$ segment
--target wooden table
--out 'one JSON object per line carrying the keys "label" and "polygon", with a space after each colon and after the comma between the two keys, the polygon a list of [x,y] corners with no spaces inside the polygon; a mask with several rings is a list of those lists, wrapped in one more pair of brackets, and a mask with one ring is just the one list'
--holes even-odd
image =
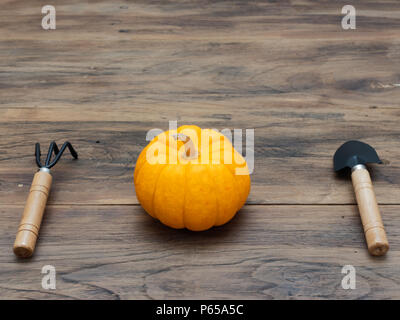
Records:
{"label": "wooden table", "polygon": [[[285,1],[92,1],[51,1],[56,8],[57,30],[43,30],[41,25],[43,1],[10,1],[3,2],[0,18],[0,298],[103,299],[214,298],[255,299],[400,298],[400,104],[400,4],[397,0],[353,1],[357,11],[357,30],[343,30],[341,9],[348,1],[289,0]],[[134,193],[133,172],[138,154],[146,144],[145,135],[152,128],[168,129],[168,120],[177,120],[179,124],[196,124],[202,127],[255,129],[255,169],[252,175],[252,189],[246,205],[230,224],[201,233],[169,229],[149,217],[139,205]],[[332,155],[340,144],[349,139],[360,139],[374,146],[385,163],[372,166],[372,176],[391,247],[386,257],[374,258],[368,254],[350,180],[332,171]],[[53,171],[54,184],[34,258],[19,261],[12,253],[12,245],[36,167],[33,154],[35,141],[47,145],[53,139],[60,143],[67,139],[76,147],[81,159],[72,162],[66,154]],[[56,267],[57,290],[43,290],[41,269],[45,264]],[[343,265],[353,265],[356,269],[356,290],[344,290],[341,285]]]}

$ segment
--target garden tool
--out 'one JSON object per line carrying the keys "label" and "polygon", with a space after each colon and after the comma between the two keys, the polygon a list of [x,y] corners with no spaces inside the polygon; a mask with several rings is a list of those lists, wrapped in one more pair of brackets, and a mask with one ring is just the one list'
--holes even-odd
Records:
{"label": "garden tool", "polygon": [[339,171],[346,168],[350,168],[352,181],[361,218],[369,253],[375,256],[380,256],[385,254],[390,249],[383,224],[369,173],[366,166],[367,163],[382,163],[374,149],[368,144],[358,141],[348,141],[341,146],[336,152],[334,156],[334,170]]}
{"label": "garden tool", "polygon": [[[54,140],[50,145],[44,165],[42,165],[41,160],[40,144],[36,142],[35,152],[36,162],[39,168],[39,170],[34,176],[30,191],[16,237],[13,249],[16,256],[25,258],[33,255],[43,215],[46,205],[52,182],[52,177],[50,173],[50,169],[57,164],[66,148],[68,148],[73,157],[77,159],[78,155],[72,146],[69,142],[65,142],[59,150]],[[53,152],[55,154],[52,161]]]}

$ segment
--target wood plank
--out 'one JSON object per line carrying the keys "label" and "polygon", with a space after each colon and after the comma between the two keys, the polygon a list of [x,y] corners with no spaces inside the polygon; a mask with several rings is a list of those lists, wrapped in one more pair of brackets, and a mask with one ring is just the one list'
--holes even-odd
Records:
{"label": "wood plank", "polygon": [[99,118],[113,120],[138,119],[136,112],[160,104],[174,105],[180,102],[189,104],[191,113],[199,106],[221,102],[238,115],[243,105],[271,105],[279,96],[280,102],[297,100],[300,105],[312,100],[322,102],[342,98],[340,104],[329,106],[335,110],[342,103],[354,106],[397,106],[399,95],[399,49],[398,34],[400,23],[400,4],[395,0],[376,3],[372,1],[357,3],[357,31],[343,31],[340,25],[340,8],[347,2],[280,1],[279,5],[262,1],[206,2],[200,6],[192,3],[148,2],[101,1],[91,4],[83,4],[78,1],[57,4],[58,29],[53,31],[41,30],[40,1],[30,1],[29,5],[22,5],[17,1],[9,1],[1,13],[0,48],[0,102],[5,114],[1,121],[42,119],[71,119],[90,120]]}
{"label": "wood plank", "polygon": [[[356,206],[247,206],[227,225],[199,233],[171,229],[162,225],[151,218],[138,206],[48,206],[35,256],[30,260],[19,261],[13,255],[11,249],[22,208],[18,206],[0,206],[0,268],[2,272],[0,279],[0,296],[12,298],[106,298],[110,299],[143,298],[253,298],[257,299],[352,298],[368,299],[399,298],[400,278],[397,269],[400,249],[398,206],[382,206],[382,213],[391,247],[387,256],[383,258],[374,258],[369,255],[365,246],[362,229]],[[47,264],[55,266],[57,273],[57,291],[46,291],[41,288],[41,268]],[[342,290],[341,285],[341,267],[347,264],[355,266],[357,275],[356,290]]]}
{"label": "wood plank", "polygon": [[[350,204],[355,203],[350,180],[344,175],[336,175],[332,168],[332,156],[336,149],[347,139],[361,139],[373,145],[386,164],[372,166],[372,174],[379,203],[394,204],[399,203],[398,188],[400,181],[400,150],[398,146],[400,131],[395,113],[388,111],[380,115],[375,109],[371,109],[370,116],[375,114],[383,120],[379,122],[374,121],[372,116],[352,122],[352,126],[337,113],[321,113],[309,111],[283,112],[268,110],[264,111],[265,124],[255,128],[255,154],[254,171],[252,175],[252,189],[248,200],[248,204]],[[138,204],[134,192],[133,177],[134,165],[141,150],[147,143],[145,139],[147,131],[152,128],[168,129],[166,122],[78,122],[54,123],[50,122],[2,123],[0,127],[0,183],[0,201],[4,204],[21,204],[25,203],[34,172],[37,170],[33,155],[35,142],[40,141],[45,151],[50,140],[54,139],[61,144],[66,138],[71,141],[79,153],[80,159],[73,162],[67,153],[53,171],[54,182],[49,204]],[[196,123],[203,127],[227,128],[227,121],[217,120]],[[240,122],[229,120],[229,128],[248,128],[247,119]]]}
{"label": "wood plank", "polygon": [[[372,35],[370,40],[292,40],[285,38],[250,42],[216,43],[204,41],[163,43],[126,41],[115,45],[124,50],[118,54],[113,47],[105,49],[90,43],[84,45],[90,48],[88,53],[80,50],[82,42],[66,41],[56,45],[51,41],[45,42],[33,41],[12,43],[0,41],[0,52],[5,52],[0,61],[0,79],[1,107],[4,113],[0,121],[28,121],[32,120],[73,121],[77,119],[85,121],[101,120],[106,121],[148,119],[154,109],[169,120],[179,112],[180,116],[213,115],[212,108],[228,108],[234,119],[246,110],[256,110],[268,107],[305,107],[310,104],[339,111],[344,106],[356,107],[360,112],[371,107],[399,107],[396,103],[400,95],[399,78],[399,45],[395,39],[372,41]],[[11,49],[16,47],[19,54],[14,55]]]}

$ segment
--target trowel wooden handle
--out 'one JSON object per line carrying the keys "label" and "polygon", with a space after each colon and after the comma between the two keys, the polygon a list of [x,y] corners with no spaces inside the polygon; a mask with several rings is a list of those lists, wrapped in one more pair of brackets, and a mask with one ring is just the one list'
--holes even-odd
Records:
{"label": "trowel wooden handle", "polygon": [[355,168],[351,175],[354,189],[360,213],[369,253],[373,255],[378,256],[384,255],[388,251],[389,245],[379,210],[369,173],[365,167]]}
{"label": "trowel wooden handle", "polygon": [[45,171],[40,171],[35,174],[27,201],[19,227],[13,249],[15,254],[20,257],[29,257],[33,254],[43,215],[46,205],[52,182],[52,177],[50,173]]}

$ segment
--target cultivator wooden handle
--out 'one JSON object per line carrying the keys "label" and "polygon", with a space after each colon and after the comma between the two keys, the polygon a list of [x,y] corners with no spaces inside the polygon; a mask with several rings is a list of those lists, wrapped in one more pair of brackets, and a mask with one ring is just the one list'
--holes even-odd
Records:
{"label": "cultivator wooden handle", "polygon": [[29,257],[33,254],[38,236],[43,215],[46,205],[52,182],[52,177],[48,169],[43,168],[35,174],[27,201],[18,230],[13,248],[15,254],[20,257]]}
{"label": "cultivator wooden handle", "polygon": [[364,165],[357,165],[352,170],[351,177],[357,201],[362,222],[368,249],[371,254],[377,256],[383,255],[389,250],[389,245],[384,227],[379,210],[372,184],[369,172]]}

